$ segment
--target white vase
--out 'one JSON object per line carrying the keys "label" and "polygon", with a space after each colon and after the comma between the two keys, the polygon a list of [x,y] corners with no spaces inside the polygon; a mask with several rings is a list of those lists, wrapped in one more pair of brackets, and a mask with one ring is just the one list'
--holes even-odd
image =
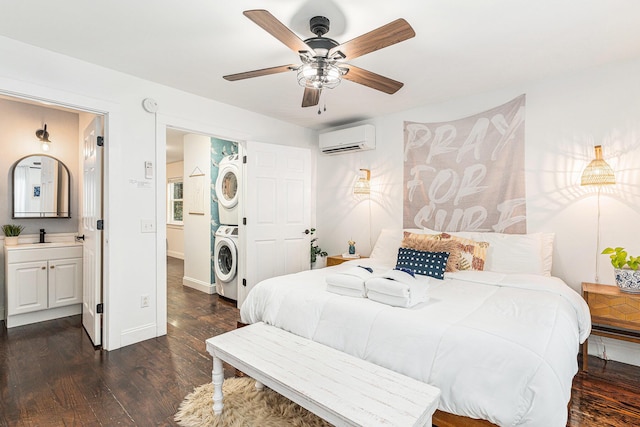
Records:
{"label": "white vase", "polygon": [[312,263],[311,265],[311,269],[317,269],[326,267],[326,257],[322,256],[316,256],[316,262]]}
{"label": "white vase", "polygon": [[18,242],[19,236],[5,236],[5,246],[14,246],[18,244]]}
{"label": "white vase", "polygon": [[616,282],[621,291],[632,293],[640,293],[640,270],[633,270],[626,268],[620,269],[614,268]]}

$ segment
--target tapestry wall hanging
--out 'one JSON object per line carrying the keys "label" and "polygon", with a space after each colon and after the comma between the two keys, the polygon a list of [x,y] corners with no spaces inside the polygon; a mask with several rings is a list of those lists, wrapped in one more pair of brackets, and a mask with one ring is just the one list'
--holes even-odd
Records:
{"label": "tapestry wall hanging", "polygon": [[448,122],[432,123],[404,122],[404,191],[403,228],[428,228],[440,231],[489,231],[505,233],[526,233],[526,209],[524,159],[525,94],[507,103],[474,116]]}

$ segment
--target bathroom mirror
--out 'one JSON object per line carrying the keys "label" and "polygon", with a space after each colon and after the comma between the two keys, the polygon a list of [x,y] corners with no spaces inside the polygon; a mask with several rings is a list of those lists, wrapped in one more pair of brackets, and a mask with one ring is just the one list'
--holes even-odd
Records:
{"label": "bathroom mirror", "polygon": [[23,158],[14,164],[13,171],[13,218],[71,218],[70,203],[70,176],[68,168],[60,161],[48,155],[32,155]]}

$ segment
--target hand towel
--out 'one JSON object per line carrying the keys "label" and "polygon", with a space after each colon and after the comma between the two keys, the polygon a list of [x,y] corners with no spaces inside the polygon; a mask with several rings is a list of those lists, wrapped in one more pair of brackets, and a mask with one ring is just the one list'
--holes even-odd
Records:
{"label": "hand towel", "polygon": [[327,287],[327,291],[343,295],[357,297],[366,297],[366,292],[364,282],[373,276],[370,270],[359,266],[353,266],[339,273],[335,273],[331,274],[326,277]]}
{"label": "hand towel", "polygon": [[365,281],[366,294],[369,299],[394,306],[405,307],[411,307],[417,304],[428,300],[428,284],[423,282],[419,282],[408,272],[396,269],[390,270],[381,277],[373,277]]}

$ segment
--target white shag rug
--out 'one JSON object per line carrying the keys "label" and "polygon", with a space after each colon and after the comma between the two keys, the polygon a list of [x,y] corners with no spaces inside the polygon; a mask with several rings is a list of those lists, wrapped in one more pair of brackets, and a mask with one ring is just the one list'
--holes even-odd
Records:
{"label": "white shag rug", "polygon": [[175,416],[175,420],[183,427],[280,427],[288,426],[303,427],[331,427],[331,424],[266,387],[261,391],[255,390],[255,380],[247,377],[225,379],[223,384],[224,406],[222,414],[217,417],[213,412],[212,407],[213,385],[209,383],[195,388],[193,392],[186,396]]}

